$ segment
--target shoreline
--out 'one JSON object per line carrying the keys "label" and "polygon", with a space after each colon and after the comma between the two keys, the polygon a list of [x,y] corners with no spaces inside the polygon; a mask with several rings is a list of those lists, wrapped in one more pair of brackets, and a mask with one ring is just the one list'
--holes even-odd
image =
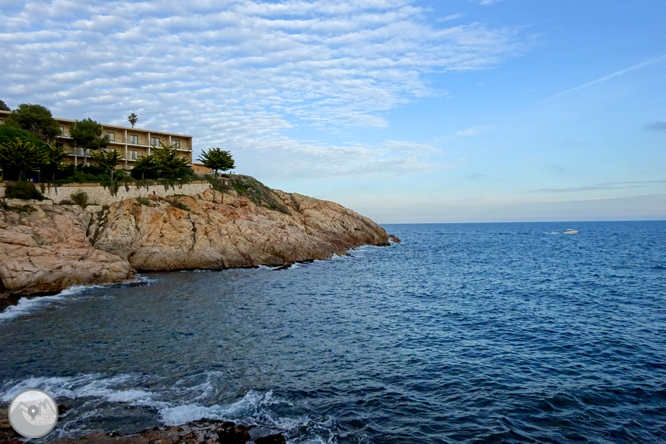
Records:
{"label": "shoreline", "polygon": [[[331,260],[336,254],[335,252],[331,257],[320,259],[311,259],[298,261],[280,266],[275,266],[263,265],[235,267],[211,269],[205,269],[201,268],[193,269],[160,270],[138,270],[133,279],[119,282],[111,282],[92,284],[75,284],[61,290],[55,291],[31,293],[17,293],[5,295],[0,295],[0,317],[8,309],[12,307],[17,307],[23,299],[29,300],[35,300],[45,297],[61,296],[63,292],[71,291],[74,287],[81,287],[82,291],[86,289],[97,287],[113,287],[118,286],[139,287],[150,285],[150,283],[140,279],[148,279],[148,275],[154,273],[198,272],[221,272],[231,270],[247,270],[267,268],[271,271],[283,271],[288,270],[296,264],[308,264],[320,260]],[[366,246],[388,247],[385,245],[373,245],[369,244],[358,246],[347,251],[344,256],[350,256],[349,251]],[[391,241],[391,245],[401,242],[399,240],[396,242]]]}
{"label": "shoreline", "polygon": [[221,270],[233,268],[278,267],[285,268],[297,263],[329,258],[364,245],[389,246],[391,242],[385,230],[373,221],[336,203],[264,188],[264,200],[256,201],[240,195],[233,190],[222,192],[211,188],[199,194],[175,196],[168,199],[124,199],[93,213],[75,206],[51,204],[0,208],[0,308],[14,305],[20,296],[31,297],[56,294],[74,285],[97,285],[130,281],[137,272],[192,270],[196,269]]}
{"label": "shoreline", "polygon": [[[60,438],[49,442],[55,444],[149,444],[174,444],[178,443],[187,444],[243,444],[250,442],[257,444],[286,444],[286,437],[281,433],[266,433],[265,429],[252,425],[248,426],[227,421],[208,419],[201,419],[174,426],[156,426],[133,434],[119,435],[113,432],[107,432],[98,430],[92,431],[83,436],[72,438]],[[22,437],[15,432],[7,420],[3,419],[0,423],[0,444],[18,444],[28,443],[34,441]],[[2,408],[2,414],[6,417],[6,408]]]}

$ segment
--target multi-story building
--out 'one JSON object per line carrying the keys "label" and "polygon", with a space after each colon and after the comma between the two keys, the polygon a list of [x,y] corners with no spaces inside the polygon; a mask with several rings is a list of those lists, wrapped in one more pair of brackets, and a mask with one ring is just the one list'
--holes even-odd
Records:
{"label": "multi-story building", "polygon": [[[119,166],[125,169],[131,169],[139,157],[150,155],[152,148],[159,147],[161,143],[167,146],[175,146],[179,154],[188,161],[188,165],[192,165],[192,136],[151,130],[104,124],[101,124],[110,142],[106,149],[115,149],[120,155],[123,160]],[[59,123],[61,134],[56,139],[56,143],[64,148],[68,155],[65,162],[76,165],[82,165],[86,154],[84,149],[76,146],[69,130],[75,120],[54,118]],[[11,112],[0,110],[0,124]],[[88,153],[87,162],[91,163],[90,153]]]}

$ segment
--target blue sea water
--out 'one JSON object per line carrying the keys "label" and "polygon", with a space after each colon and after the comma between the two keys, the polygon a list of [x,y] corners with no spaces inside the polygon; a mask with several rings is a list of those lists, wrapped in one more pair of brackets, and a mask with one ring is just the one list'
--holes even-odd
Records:
{"label": "blue sea water", "polygon": [[[69,408],[47,440],[97,429],[127,433],[162,424],[173,425],[202,418],[225,419],[257,425],[252,434],[283,432],[291,443],[468,443],[666,442],[666,222],[391,225],[385,227],[404,241],[389,247],[361,247],[344,257],[293,266],[286,270],[259,269],[148,274],[146,286],[76,288],[48,298],[26,300],[0,314],[0,395],[4,404],[23,388],[39,388],[53,393],[58,403]],[[577,235],[561,235],[567,227],[579,230]]]}

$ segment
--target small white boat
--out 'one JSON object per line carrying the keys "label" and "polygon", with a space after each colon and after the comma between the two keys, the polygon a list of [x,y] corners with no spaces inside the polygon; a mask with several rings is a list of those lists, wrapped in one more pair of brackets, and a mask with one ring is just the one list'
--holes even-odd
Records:
{"label": "small white boat", "polygon": [[573,229],[567,229],[567,230],[562,233],[564,234],[578,234],[578,231]]}

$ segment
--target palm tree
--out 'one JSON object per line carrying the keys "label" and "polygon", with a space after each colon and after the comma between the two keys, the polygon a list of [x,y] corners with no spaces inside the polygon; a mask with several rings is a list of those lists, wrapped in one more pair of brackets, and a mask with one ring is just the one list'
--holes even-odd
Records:
{"label": "palm tree", "polygon": [[132,127],[133,129],[134,127],[134,126],[138,121],[139,120],[137,115],[136,114],[132,112],[127,118],[130,123],[131,123]]}

